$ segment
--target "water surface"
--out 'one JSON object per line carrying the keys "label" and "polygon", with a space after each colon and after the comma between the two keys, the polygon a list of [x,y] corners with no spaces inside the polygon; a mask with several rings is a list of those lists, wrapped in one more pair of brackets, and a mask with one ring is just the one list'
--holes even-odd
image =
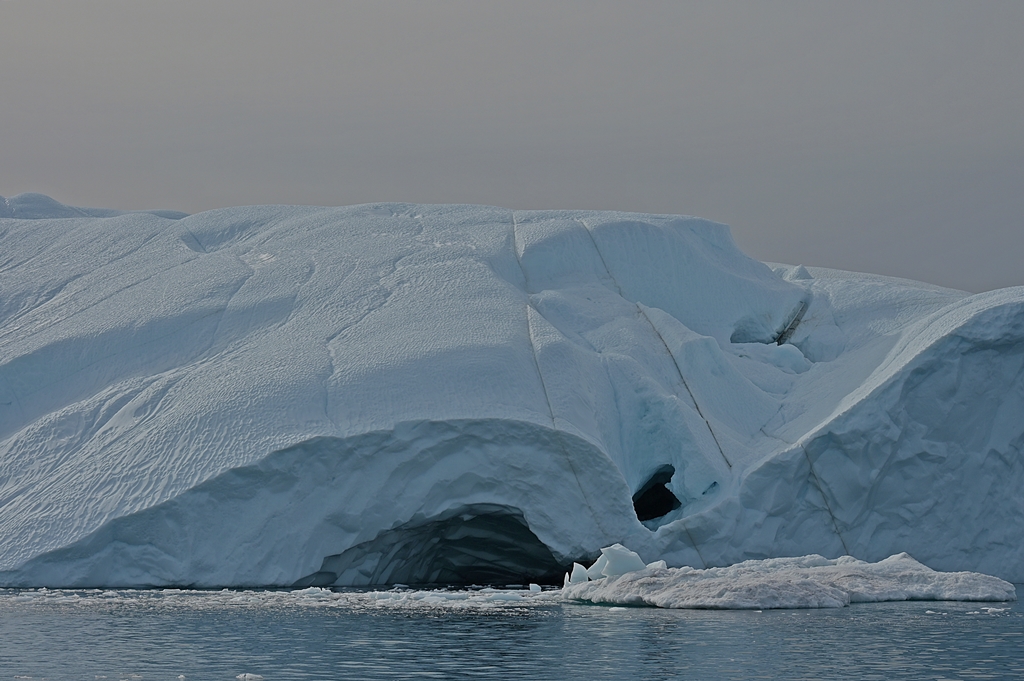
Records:
{"label": "water surface", "polygon": [[622,679],[1024,679],[1024,609],[1017,603],[906,602],[856,605],[828,610],[725,611],[668,610],[575,605],[559,602],[553,594],[497,592],[474,601],[427,596],[400,602],[385,594],[309,592],[0,591],[0,679],[225,679],[253,673],[267,680],[434,678]]}

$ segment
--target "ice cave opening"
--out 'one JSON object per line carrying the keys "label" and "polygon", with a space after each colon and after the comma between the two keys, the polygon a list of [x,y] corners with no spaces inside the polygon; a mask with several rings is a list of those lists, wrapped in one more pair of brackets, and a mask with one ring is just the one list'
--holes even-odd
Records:
{"label": "ice cave opening", "polygon": [[662,465],[634,494],[632,499],[637,518],[642,522],[660,518],[681,506],[681,502],[666,486],[676,472],[672,465]]}
{"label": "ice cave opening", "polygon": [[473,504],[425,520],[411,521],[381,533],[371,540],[355,545],[342,553],[325,557],[320,570],[297,581],[294,586],[328,586],[338,583],[349,585],[469,585],[503,585],[517,583],[560,584],[566,568],[531,530],[519,509],[493,504]]}

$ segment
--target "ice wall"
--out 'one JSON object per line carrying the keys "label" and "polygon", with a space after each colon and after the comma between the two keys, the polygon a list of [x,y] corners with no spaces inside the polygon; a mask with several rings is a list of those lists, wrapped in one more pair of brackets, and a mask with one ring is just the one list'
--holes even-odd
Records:
{"label": "ice wall", "polygon": [[[693,218],[600,212],[510,211],[493,207],[379,204],[340,208],[267,206],[224,209],[191,216],[72,209],[40,195],[21,195],[0,206],[0,555],[0,583],[15,585],[282,585],[540,579],[617,541],[651,559],[700,568],[748,559],[814,553],[874,560],[905,550],[933,568],[978,570],[1023,581],[1024,288],[974,296],[907,281],[801,267],[767,267],[739,253],[724,226]],[[638,521],[634,502],[663,515]]]}

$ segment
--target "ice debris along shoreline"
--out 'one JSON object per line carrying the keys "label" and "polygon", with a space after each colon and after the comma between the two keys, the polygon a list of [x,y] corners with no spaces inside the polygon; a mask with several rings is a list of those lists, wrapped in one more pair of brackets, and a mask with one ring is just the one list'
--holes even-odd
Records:
{"label": "ice debris along shoreline", "polygon": [[307,609],[339,608],[357,611],[399,610],[430,611],[438,609],[479,610],[542,606],[562,601],[557,590],[521,588],[470,587],[418,589],[398,585],[386,590],[310,587],[302,589],[233,589],[211,590],[165,589],[81,590],[53,589],[0,589],[0,608],[28,607],[59,608],[71,606],[110,608],[133,607],[160,610],[285,609],[292,608]]}
{"label": "ice debris along shoreline", "polygon": [[190,214],[73,208],[37,194],[0,200],[0,587],[305,587],[458,584],[560,583],[566,566],[595,559],[601,548],[620,543],[649,561],[700,568],[774,556],[849,555],[872,562],[903,551],[937,570],[971,570],[1024,582],[1024,286],[977,294],[867,274],[757,262],[737,249],[726,226],[696,218],[596,211],[518,211],[482,206],[381,203],[350,207],[248,206]]}
{"label": "ice debris along shoreline", "polygon": [[[363,590],[314,587],[290,590],[221,590],[201,591],[182,589],[142,590],[0,590],[0,610],[16,607],[137,607],[162,610],[341,608],[356,611],[404,610],[413,612],[452,611],[489,611],[557,605],[561,603],[682,609],[748,610],[834,608],[860,603],[891,601],[966,601],[1007,602],[1017,600],[1014,586],[1000,579],[976,573],[943,573],[932,570],[902,553],[873,564],[846,557],[830,561],[820,556],[755,560],[728,567],[704,569],[666,568],[662,560],[645,566],[636,554],[617,544],[603,549],[602,555],[589,570],[577,563],[561,589],[543,589],[535,583],[525,588],[464,587],[457,589],[420,589],[397,585],[387,590]],[[993,607],[978,609],[993,615],[1007,610]]]}
{"label": "ice debris along shoreline", "polygon": [[914,600],[943,601],[1016,601],[1015,585],[998,578],[974,572],[938,572],[923,565],[904,552],[871,564],[846,556],[831,560],[815,555],[747,561],[728,567],[694,569],[689,567],[667,568],[662,560],[645,566],[638,555],[619,545],[602,549],[602,555],[589,570],[577,563],[565,578],[562,595],[566,600],[612,605],[643,605],[667,608],[734,609],[820,608],[841,607],[856,603]]}

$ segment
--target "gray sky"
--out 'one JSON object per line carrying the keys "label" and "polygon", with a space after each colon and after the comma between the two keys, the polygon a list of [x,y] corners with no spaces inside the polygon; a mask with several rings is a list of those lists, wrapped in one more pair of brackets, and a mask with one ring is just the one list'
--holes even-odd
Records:
{"label": "gray sky", "polygon": [[689,214],[729,223],[740,248],[760,259],[876,272],[977,291],[1024,282],[1024,2],[645,2],[471,1],[432,2],[104,1],[0,0],[0,195],[42,191],[65,203],[110,208],[166,208],[187,211],[253,203],[344,204],[384,201],[485,203],[515,208],[586,208]]}

